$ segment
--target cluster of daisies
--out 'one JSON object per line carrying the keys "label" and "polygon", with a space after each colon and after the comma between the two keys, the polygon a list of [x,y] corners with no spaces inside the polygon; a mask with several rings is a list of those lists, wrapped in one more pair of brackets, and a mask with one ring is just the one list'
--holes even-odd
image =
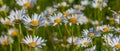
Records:
{"label": "cluster of daisies", "polygon": [[[33,34],[34,34],[34,31],[39,29],[39,27],[43,27],[52,26],[54,27],[58,25],[61,26],[67,25],[69,27],[75,26],[75,25],[79,27],[79,26],[83,25],[90,24],[91,26],[90,28],[86,29],[82,29],[79,34],[81,34],[81,36],[74,36],[74,33],[69,37],[66,38],[67,43],[64,44],[62,43],[59,45],[66,48],[70,48],[72,46],[77,48],[78,49],[82,48],[82,50],[89,51],[95,51],[97,46],[97,44],[95,40],[98,38],[100,38],[100,43],[102,39],[103,40],[102,43],[104,47],[107,47],[104,50],[108,51],[110,47],[112,50],[113,51],[120,50],[120,36],[118,34],[120,33],[120,29],[118,25],[120,24],[120,20],[119,22],[120,16],[120,12],[116,12],[112,10],[109,10],[113,13],[113,17],[106,16],[105,20],[106,19],[110,21],[110,24],[104,24],[104,21],[92,20],[92,18],[88,18],[87,15],[86,17],[83,11],[86,9],[86,6],[90,6],[101,11],[102,9],[103,8],[107,6],[107,0],[90,0],[92,1],[86,0],[82,0],[80,3],[80,4],[73,5],[73,7],[69,6],[75,1],[73,0],[66,0],[63,2],[56,4],[52,7],[47,7],[44,11],[39,14],[35,13],[31,15],[27,14],[27,8],[33,8],[36,3],[37,0],[16,0],[17,4],[23,8],[20,10],[14,9],[16,10],[11,10],[8,16],[3,18],[4,17],[0,18],[0,22],[6,27],[7,27],[7,33],[2,33],[1,37],[0,38],[0,44],[2,45],[6,45],[13,44],[15,42],[13,38],[14,36],[18,37],[18,41],[20,42],[18,43],[22,43],[30,47],[38,47],[42,48],[42,46],[47,46],[46,44],[47,40],[46,40],[41,37],[35,35],[31,35],[28,34],[23,38],[22,36],[21,34],[25,34],[21,31],[21,28],[16,28],[16,25],[20,25],[23,24],[25,28],[29,31],[33,31]],[[6,5],[4,5],[0,8],[0,12],[5,10],[8,11],[9,9],[10,8]],[[58,41],[62,42],[64,41],[62,38],[62,40],[56,37],[52,37],[52,38],[55,42]],[[60,8],[64,9],[62,8],[66,7],[70,8],[66,10],[61,12],[59,10]],[[88,25],[86,26],[90,27]],[[20,38],[22,38],[23,39],[19,39]],[[116,26],[111,26],[114,25]],[[59,33],[61,32],[56,32]],[[44,29],[43,31],[45,31]],[[53,31],[52,33],[54,33]],[[71,32],[70,34],[72,34]]]}

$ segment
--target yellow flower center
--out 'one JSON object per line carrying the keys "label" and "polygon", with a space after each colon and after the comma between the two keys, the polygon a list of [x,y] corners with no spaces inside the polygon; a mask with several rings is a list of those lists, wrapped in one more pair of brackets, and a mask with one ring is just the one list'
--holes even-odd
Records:
{"label": "yellow flower center", "polygon": [[100,7],[100,5],[98,5],[95,7],[99,9]]}
{"label": "yellow flower center", "polygon": [[80,4],[79,6],[78,4],[77,9],[80,10],[81,8]]}
{"label": "yellow flower center", "polygon": [[30,7],[31,3],[30,5],[30,2],[26,2],[24,5],[24,6],[29,7]]}
{"label": "yellow flower center", "polygon": [[118,44],[114,46],[117,48],[120,49],[120,44]]}
{"label": "yellow flower center", "polygon": [[12,24],[11,21],[6,21],[6,25],[11,25]]}
{"label": "yellow flower center", "polygon": [[31,23],[32,26],[38,26],[39,25],[39,21],[35,20],[32,20]]}
{"label": "yellow flower center", "polygon": [[118,14],[120,14],[120,10],[119,9]]}
{"label": "yellow flower center", "polygon": [[103,28],[104,31],[110,31],[110,28],[108,27]]}
{"label": "yellow flower center", "polygon": [[98,0],[98,2],[102,3],[104,1],[102,0]]}
{"label": "yellow flower center", "polygon": [[36,47],[37,46],[36,42],[31,42],[30,41],[29,46],[33,47]]}
{"label": "yellow flower center", "polygon": [[90,32],[89,35],[89,37],[94,37],[96,35],[92,32]]}
{"label": "yellow flower center", "polygon": [[66,17],[70,15],[69,14],[68,12],[64,12],[64,16]]}
{"label": "yellow flower center", "polygon": [[112,25],[116,23],[115,22],[113,18],[110,18],[110,22]]}
{"label": "yellow flower center", "polygon": [[76,23],[77,22],[77,18],[73,17],[74,18],[70,18],[69,21],[73,23]]}
{"label": "yellow flower center", "polygon": [[60,23],[61,21],[61,19],[60,18],[56,18],[54,21],[57,23]]}
{"label": "yellow flower center", "polygon": [[21,23],[21,20],[19,19],[15,19],[14,22],[17,23]]}
{"label": "yellow flower center", "polygon": [[112,19],[111,24],[114,25],[115,23],[114,19],[113,21]]}
{"label": "yellow flower center", "polygon": [[83,45],[88,46],[89,43],[87,41],[83,43],[85,44]]}
{"label": "yellow flower center", "polygon": [[48,14],[52,14],[52,11],[50,10],[49,9]]}
{"label": "yellow flower center", "polygon": [[8,45],[8,40],[4,40],[3,43],[3,45]]}
{"label": "yellow flower center", "polygon": [[13,31],[12,34],[12,36],[16,36],[17,35],[17,31]]}

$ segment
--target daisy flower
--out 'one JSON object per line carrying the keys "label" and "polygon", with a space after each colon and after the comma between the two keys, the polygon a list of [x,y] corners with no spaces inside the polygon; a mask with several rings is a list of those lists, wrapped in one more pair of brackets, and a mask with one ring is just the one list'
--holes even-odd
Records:
{"label": "daisy flower", "polygon": [[56,13],[58,14],[54,14],[54,15],[49,17],[51,23],[53,23],[53,27],[54,26],[58,24],[61,24],[64,18],[62,14],[63,13]]}
{"label": "daisy flower", "polygon": [[9,7],[5,4],[0,8],[0,12],[5,11],[9,12],[7,11],[9,11]]}
{"label": "daisy flower", "polygon": [[69,9],[64,12],[63,11],[63,16],[66,17],[67,17],[75,13],[75,10],[72,8]]}
{"label": "daisy flower", "polygon": [[81,5],[85,6],[89,4],[89,1],[87,0],[83,0],[79,3],[81,3]]}
{"label": "daisy flower", "polygon": [[58,9],[50,7],[49,7],[48,6],[44,12],[44,15],[51,15]]}
{"label": "daisy flower", "polygon": [[119,21],[120,17],[120,14],[112,10],[110,11],[113,12],[113,18],[115,22],[115,23],[120,24],[120,19]]}
{"label": "daisy flower", "polygon": [[96,8],[102,10],[102,8],[107,6],[107,0],[93,0],[92,5],[93,8]]}
{"label": "daisy flower", "polygon": [[78,10],[84,10],[86,8],[84,6],[80,5],[74,5],[73,7]]}
{"label": "daisy flower", "polygon": [[111,18],[107,16],[106,15],[106,19],[110,21],[110,24],[114,25],[116,22],[114,18],[113,17]]}
{"label": "daisy flower", "polygon": [[7,17],[15,24],[17,24],[22,22],[22,19],[25,14],[25,10],[23,9],[21,10],[14,10],[16,11],[13,10],[11,11],[9,16]]}
{"label": "daisy flower", "polygon": [[3,45],[7,45],[13,43],[13,39],[11,37],[5,36],[1,36],[0,39],[0,44]]}
{"label": "daisy flower", "polygon": [[8,30],[8,35],[15,36],[19,35],[18,34],[18,30],[16,29],[11,28],[11,29]]}
{"label": "daisy flower", "polygon": [[84,38],[80,40],[81,46],[84,47],[88,47],[92,41],[90,38]]}
{"label": "daisy flower", "polygon": [[13,25],[11,20],[7,18],[0,18],[1,23],[6,25],[10,25],[9,26]]}
{"label": "daisy flower", "polygon": [[31,18],[27,15],[23,18],[24,22],[24,23],[26,26],[26,28],[31,29],[38,28],[39,26],[43,26],[44,20],[43,16],[42,18],[41,15],[35,14],[33,14]]}
{"label": "daisy flower", "polygon": [[69,22],[70,27],[72,24],[76,24],[79,25],[78,19],[79,19],[78,15],[74,15],[67,17]]}
{"label": "daisy flower", "polygon": [[93,25],[98,25],[99,24],[98,20],[93,20],[95,21],[91,20],[90,19],[90,23]]}
{"label": "daisy flower", "polygon": [[78,18],[79,16],[78,21],[80,25],[85,24],[86,24],[90,21],[89,20],[84,14],[78,14]]}
{"label": "daisy flower", "polygon": [[16,0],[17,4],[24,7],[33,7],[35,4],[37,0]]}
{"label": "daisy flower", "polygon": [[80,45],[80,41],[81,43],[80,38],[76,37],[69,37],[67,40],[68,43],[72,45],[72,44],[77,46],[78,48]]}
{"label": "daisy flower", "polygon": [[95,51],[96,50],[96,46],[93,46],[93,47],[85,49],[85,51]]}
{"label": "daisy flower", "polygon": [[63,7],[68,7],[69,5],[65,2],[60,2],[62,3],[57,3],[59,4],[53,6],[56,8]]}
{"label": "daisy flower", "polygon": [[115,32],[116,32],[120,33],[120,28],[115,28]]}
{"label": "daisy flower", "polygon": [[68,17],[69,25],[72,26],[70,25],[75,24],[79,25],[80,23],[80,25],[85,24],[89,21],[88,20],[87,17],[82,14],[75,14],[73,15]]}
{"label": "daisy flower", "polygon": [[69,3],[73,3],[74,0],[65,0]]}
{"label": "daisy flower", "polygon": [[95,29],[93,28],[88,29],[90,30],[84,29],[83,32],[83,37],[96,37],[100,36],[100,32],[99,32]]}
{"label": "daisy flower", "polygon": [[113,31],[114,29],[114,27],[107,25],[101,25],[103,26],[98,26],[97,25],[96,30],[100,31],[105,32]]}
{"label": "daisy flower", "polygon": [[34,36],[35,37],[30,36],[26,36],[23,40],[23,43],[31,47],[37,47],[42,48],[42,46],[46,46],[45,42],[47,41],[41,38],[42,37]]}
{"label": "daisy flower", "polygon": [[118,36],[111,37],[106,35],[105,37],[104,35],[105,42],[109,45],[114,48],[115,48],[117,49],[115,50],[120,49],[120,36],[116,37]]}

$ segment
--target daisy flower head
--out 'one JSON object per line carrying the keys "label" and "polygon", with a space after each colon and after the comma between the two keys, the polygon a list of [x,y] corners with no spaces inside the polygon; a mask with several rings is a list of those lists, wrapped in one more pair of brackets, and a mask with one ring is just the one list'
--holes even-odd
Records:
{"label": "daisy flower head", "polygon": [[44,12],[45,15],[51,15],[58,9],[50,7],[49,7],[48,6]]}
{"label": "daisy flower head", "polygon": [[11,37],[5,36],[1,36],[0,39],[0,43],[1,45],[5,45],[12,44],[13,43],[13,39]]}
{"label": "daisy flower head", "polygon": [[6,18],[0,18],[0,21],[2,24],[10,26],[13,25],[12,21],[10,19]]}
{"label": "daisy flower head", "polygon": [[95,51],[96,50],[96,46],[93,46],[93,47],[85,49],[85,51]]}
{"label": "daisy flower head", "polygon": [[16,11],[13,10],[11,11],[9,16],[8,17],[12,22],[13,24],[17,24],[22,23],[22,19],[25,15],[25,10],[23,9],[21,10],[14,10]]}
{"label": "daisy flower head", "polygon": [[67,17],[69,22],[70,27],[72,24],[76,24],[79,25],[80,23],[80,25],[88,23],[88,18],[82,14],[74,14],[74,15]]}
{"label": "daisy flower head", "polygon": [[96,8],[102,10],[102,8],[107,6],[107,0],[93,0],[92,5],[93,8]]}
{"label": "daisy flower head", "polygon": [[79,25],[79,21],[77,20],[79,20],[79,16],[75,14],[76,15],[73,15],[66,18],[68,18],[68,22],[71,27],[72,24],[76,24]]}
{"label": "daisy flower head", "polygon": [[21,42],[29,46],[30,47],[37,47],[42,48],[42,46],[46,46],[45,42],[47,41],[41,38],[42,37],[34,36],[35,37],[30,36],[26,36],[23,40],[23,42]]}
{"label": "daisy flower head", "polygon": [[113,18],[106,16],[106,19],[110,21],[110,24],[114,25],[116,22],[114,18],[112,17]]}
{"label": "daisy flower head", "polygon": [[114,27],[107,25],[103,25],[101,26],[97,26],[96,29],[98,31],[107,32],[115,30],[114,29]]}
{"label": "daisy flower head", "polygon": [[113,18],[115,22],[115,23],[120,24],[120,15],[119,17],[120,14],[114,11],[115,10],[111,10],[109,11],[113,12]]}
{"label": "daisy flower head", "polygon": [[0,12],[5,11],[9,12],[7,11],[9,11],[9,7],[5,4],[1,7],[0,8]]}
{"label": "daisy flower head", "polygon": [[120,36],[116,36],[112,37],[107,36],[106,38],[105,36],[105,42],[110,46],[114,48],[115,48],[117,49],[115,50],[120,49]]}
{"label": "daisy flower head", "polygon": [[84,31],[83,29],[83,37],[96,37],[100,36],[100,32],[98,31],[94,28],[90,28],[89,30],[85,29]]}
{"label": "daisy flower head", "polygon": [[99,25],[99,24],[98,20],[90,20],[90,23],[93,25]]}
{"label": "daisy flower head", "polygon": [[81,5],[85,6],[91,3],[89,3],[89,0],[88,0],[83,0],[79,3],[81,3]]}
{"label": "daisy flower head", "polygon": [[103,35],[102,39],[103,38],[105,42],[107,42],[109,38],[110,39],[115,36],[111,33],[107,33],[109,34]]}
{"label": "daisy flower head", "polygon": [[86,24],[90,21],[89,20],[84,14],[78,14],[78,18],[79,16],[78,21],[80,25],[85,24]]}
{"label": "daisy flower head", "polygon": [[115,28],[115,32],[116,32],[120,33],[120,28]]}
{"label": "daisy flower head", "polygon": [[43,26],[49,26],[50,25],[50,21],[46,18],[45,17]]}
{"label": "daisy flower head", "polygon": [[84,10],[86,8],[84,6],[80,5],[74,5],[73,7],[78,10]]}
{"label": "daisy flower head", "polygon": [[10,28],[8,31],[8,35],[15,36],[19,35],[18,34],[18,30],[16,29]]}
{"label": "daisy flower head", "polygon": [[69,3],[73,3],[74,0],[65,0]]}
{"label": "daisy flower head", "polygon": [[16,0],[17,4],[24,7],[33,7],[35,4],[37,0]]}
{"label": "daisy flower head", "polygon": [[92,40],[89,38],[84,38],[80,40],[81,46],[83,47],[87,47],[91,44]]}
{"label": "daisy flower head", "polygon": [[57,3],[59,4],[53,6],[56,8],[63,7],[68,7],[69,5],[65,2],[60,2],[62,3]]}
{"label": "daisy flower head", "polygon": [[64,18],[62,14],[63,13],[54,13],[54,15],[49,17],[50,21],[53,25],[54,26],[58,24],[62,24]]}
{"label": "daisy flower head", "polygon": [[69,44],[74,45],[78,47],[80,46],[80,41],[81,43],[80,38],[76,37],[69,37],[67,40],[67,41]]}
{"label": "daisy flower head", "polygon": [[75,10],[72,8],[69,9],[64,12],[63,11],[63,16],[66,17],[67,17],[75,13]]}
{"label": "daisy flower head", "polygon": [[44,18],[42,16],[35,13],[36,14],[31,15],[33,16],[31,17],[27,15],[24,17],[23,18],[24,23],[26,26],[26,28],[30,29],[34,29],[40,27],[38,26],[43,26],[44,20]]}

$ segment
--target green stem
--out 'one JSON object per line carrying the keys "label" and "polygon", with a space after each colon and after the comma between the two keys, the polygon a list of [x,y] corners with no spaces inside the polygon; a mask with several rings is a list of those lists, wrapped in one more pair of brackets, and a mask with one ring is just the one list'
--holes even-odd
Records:
{"label": "green stem", "polygon": [[65,28],[68,34],[68,37],[70,35],[70,31],[68,29],[66,24],[65,27]]}
{"label": "green stem", "polygon": [[33,32],[32,37],[34,37],[36,30],[34,28]]}
{"label": "green stem", "polygon": [[7,51],[7,47],[4,47],[4,51]]}
{"label": "green stem", "polygon": [[22,35],[22,31],[21,24],[19,24],[19,29],[18,40],[18,51],[21,51],[20,46],[20,38],[21,40],[20,35]]}
{"label": "green stem", "polygon": [[60,36],[61,38],[62,36],[60,25],[57,25],[59,30]]}
{"label": "green stem", "polygon": [[78,32],[77,30],[77,35],[78,33],[80,37],[81,36],[80,31],[81,33],[80,29],[80,25],[78,25],[77,28]]}
{"label": "green stem", "polygon": [[10,51],[12,51],[12,44],[10,44]]}
{"label": "green stem", "polygon": [[32,48],[32,51],[36,51],[35,48]]}

